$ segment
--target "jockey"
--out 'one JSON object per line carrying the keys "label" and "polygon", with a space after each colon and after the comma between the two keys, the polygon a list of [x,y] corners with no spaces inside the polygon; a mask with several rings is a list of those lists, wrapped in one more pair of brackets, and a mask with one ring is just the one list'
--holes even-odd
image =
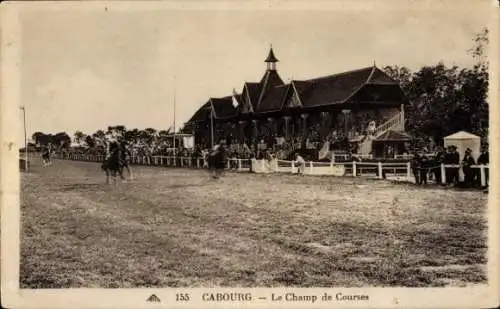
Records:
{"label": "jockey", "polygon": [[106,136],[105,135],[104,141],[106,148],[106,160],[110,158],[112,151],[115,150],[118,145],[118,140],[114,135],[110,134]]}

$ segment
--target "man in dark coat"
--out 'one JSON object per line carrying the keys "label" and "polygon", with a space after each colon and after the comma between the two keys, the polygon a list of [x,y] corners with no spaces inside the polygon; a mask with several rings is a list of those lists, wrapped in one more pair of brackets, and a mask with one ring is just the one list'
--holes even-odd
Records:
{"label": "man in dark coat", "polygon": [[462,161],[462,165],[464,176],[464,183],[466,187],[472,187],[474,180],[474,176],[475,172],[473,168],[470,166],[475,165],[475,161],[473,157],[472,156],[472,150],[468,148],[467,148],[463,159]]}
{"label": "man in dark coat", "polygon": [[422,153],[420,154],[419,155],[419,174],[420,174],[419,178],[420,182],[419,184],[427,184],[428,165],[429,161],[427,157]]}
{"label": "man in dark coat", "polygon": [[420,178],[420,171],[421,165],[420,167],[421,161],[421,159],[419,154],[415,151],[411,160],[410,159],[410,164],[412,172],[414,176],[416,184],[420,184],[421,183]]}
{"label": "man in dark coat", "polygon": [[[458,165],[460,164],[460,155],[458,151],[456,146],[452,145],[451,147],[452,149],[450,159],[451,157],[451,164]],[[455,167],[453,168],[452,169],[452,173],[453,183],[456,184],[459,182],[459,167]]]}

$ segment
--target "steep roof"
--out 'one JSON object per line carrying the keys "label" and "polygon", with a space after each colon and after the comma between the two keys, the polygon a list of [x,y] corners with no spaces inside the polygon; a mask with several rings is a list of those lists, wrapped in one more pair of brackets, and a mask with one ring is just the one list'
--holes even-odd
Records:
{"label": "steep roof", "polygon": [[211,104],[209,100],[200,107],[190,119],[187,123],[191,123],[203,121],[210,117]]}
{"label": "steep roof", "polygon": [[[280,110],[288,97],[295,91],[304,107],[312,107],[343,103],[354,100],[365,101],[367,97],[370,102],[382,96],[387,102],[397,101],[404,97],[398,83],[392,79],[384,72],[374,66],[359,69],[307,80],[294,80],[289,84],[285,84],[279,75],[275,70],[267,70],[259,83],[245,82],[242,93],[234,95],[240,105],[234,108],[232,96],[211,99],[214,105],[216,118],[223,119],[235,116],[239,113],[244,113],[249,103],[253,112],[262,113]],[[196,121],[210,116],[203,108],[210,104],[210,101],[197,111],[190,121]],[[271,48],[270,55],[274,56]],[[397,87],[398,91],[394,91]]]}
{"label": "steep roof", "polygon": [[480,139],[480,137],[476,135],[469,133],[465,131],[460,131],[450,135],[443,138],[446,139]]}
{"label": "steep roof", "polygon": [[258,107],[257,112],[262,113],[273,111],[280,110],[282,106],[282,102],[290,85],[288,84],[284,84],[274,87],[270,88],[265,94],[263,98]]}
{"label": "steep roof", "polygon": [[210,101],[213,107],[214,111],[214,117],[218,119],[226,119],[231,118],[237,115],[237,109],[233,106],[232,96],[225,96],[227,97],[219,98],[211,98]]}
{"label": "steep roof", "polygon": [[267,70],[261,80],[259,84],[259,97],[256,110],[268,110],[273,107],[269,105],[276,105],[268,97],[272,97],[276,100],[280,100],[282,99],[276,95],[278,94],[285,95],[282,92],[282,88],[275,88],[284,85],[284,83],[278,73],[274,70]]}
{"label": "steep roof", "polygon": [[277,62],[279,61],[274,54],[272,47],[271,47],[268,55],[265,61],[266,62],[270,63],[271,62]]}
{"label": "steep roof", "polygon": [[260,83],[249,83],[248,81],[245,85],[248,91],[248,95],[250,100],[250,104],[251,104],[254,111],[255,111],[258,104],[259,99],[260,95]]}
{"label": "steep roof", "polygon": [[371,77],[375,67],[369,67],[356,70],[350,71],[305,81],[303,92],[308,94],[306,98],[300,98],[306,107],[326,105],[345,102],[364,85]]}

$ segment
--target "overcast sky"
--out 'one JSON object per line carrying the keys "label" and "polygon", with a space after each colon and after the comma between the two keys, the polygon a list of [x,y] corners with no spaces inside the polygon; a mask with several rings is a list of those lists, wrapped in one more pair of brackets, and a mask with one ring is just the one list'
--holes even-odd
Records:
{"label": "overcast sky", "polygon": [[230,95],[235,87],[239,93],[245,81],[258,81],[266,70],[264,61],[271,43],[279,61],[277,68],[283,80],[312,78],[372,65],[375,60],[377,66],[394,65],[406,66],[413,69],[443,61],[447,64],[469,65],[473,62],[467,51],[472,45],[473,35],[487,25],[488,17],[484,10],[414,10],[322,10],[282,10],[275,6],[271,9],[248,10],[115,10],[112,6],[105,10],[29,10],[21,14],[22,36],[22,94],[21,103],[26,106],[28,121],[28,137],[35,131],[50,132],[68,131],[71,136],[77,129],[89,134],[109,125],[124,125],[128,128],[147,128],[165,129],[173,125],[173,99],[175,87],[177,107],[176,117],[177,127],[189,119],[193,112],[209,98]]}

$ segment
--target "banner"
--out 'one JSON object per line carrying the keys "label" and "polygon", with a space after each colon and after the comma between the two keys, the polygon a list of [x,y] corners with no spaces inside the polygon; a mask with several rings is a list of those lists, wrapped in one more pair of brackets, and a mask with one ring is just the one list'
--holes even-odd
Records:
{"label": "banner", "polygon": [[193,149],[194,147],[194,136],[191,136],[187,137],[183,137],[183,144],[185,148],[189,149]]}

